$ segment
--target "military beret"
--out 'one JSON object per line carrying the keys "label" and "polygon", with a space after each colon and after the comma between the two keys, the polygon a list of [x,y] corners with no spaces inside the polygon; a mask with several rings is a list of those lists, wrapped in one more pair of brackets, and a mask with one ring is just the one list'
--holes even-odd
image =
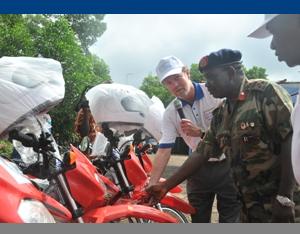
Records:
{"label": "military beret", "polygon": [[221,49],[221,50],[214,52],[213,52],[208,55],[201,58],[199,62],[199,66],[198,67],[200,72],[204,72],[205,70],[220,66],[224,66],[229,65],[236,63],[241,63],[241,59],[242,55],[240,51],[236,50],[226,49]]}

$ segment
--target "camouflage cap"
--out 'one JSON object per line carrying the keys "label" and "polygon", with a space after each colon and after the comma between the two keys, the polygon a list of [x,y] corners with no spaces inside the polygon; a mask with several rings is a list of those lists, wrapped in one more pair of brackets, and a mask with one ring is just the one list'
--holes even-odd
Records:
{"label": "camouflage cap", "polygon": [[200,72],[204,72],[205,70],[220,66],[224,66],[229,65],[236,63],[241,63],[241,59],[242,55],[240,51],[236,50],[226,49],[221,49],[221,50],[214,52],[210,53],[209,55],[205,56],[200,59],[198,68]]}

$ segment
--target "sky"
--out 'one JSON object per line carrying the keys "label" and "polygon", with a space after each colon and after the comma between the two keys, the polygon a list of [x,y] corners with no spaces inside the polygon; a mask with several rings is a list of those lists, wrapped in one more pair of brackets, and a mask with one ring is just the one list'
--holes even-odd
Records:
{"label": "sky", "polygon": [[287,79],[289,81],[300,81],[300,67],[290,68],[283,62],[279,62],[270,48],[271,37],[264,39],[256,39],[247,37],[247,35],[256,29],[264,21],[264,15],[212,14],[186,14],[181,14],[177,15],[173,14],[115,14],[109,15],[104,16],[104,21],[107,25],[107,29],[104,33],[91,48],[91,52],[97,55],[105,61],[109,67],[111,77],[114,82],[131,85],[139,88],[142,83],[144,78],[150,74],[156,75],[155,68],[160,58],[170,55],[176,56],[185,64],[189,66],[193,63],[198,63],[200,58],[214,51],[224,48],[237,49],[241,51],[243,55],[242,60],[244,65],[248,68],[255,66],[266,68],[269,79],[276,81],[277,80]]}

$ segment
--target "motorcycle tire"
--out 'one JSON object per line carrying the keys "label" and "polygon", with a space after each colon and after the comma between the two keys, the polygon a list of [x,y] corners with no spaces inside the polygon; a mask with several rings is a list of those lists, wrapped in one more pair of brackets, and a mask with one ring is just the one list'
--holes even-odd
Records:
{"label": "motorcycle tire", "polygon": [[120,219],[113,220],[109,222],[112,223],[157,223],[157,222],[150,220],[134,217],[128,217],[126,218],[127,217]]}
{"label": "motorcycle tire", "polygon": [[[190,223],[189,221],[185,215],[185,214],[180,211],[177,210],[173,208],[167,207],[169,206],[164,206],[162,205],[161,207],[162,211],[168,214],[174,218],[179,222],[177,223]],[[152,221],[150,220],[143,220],[143,223],[152,223]]]}
{"label": "motorcycle tire", "polygon": [[168,214],[177,220],[178,220],[179,223],[189,223],[188,219],[187,218],[183,212],[182,214],[182,212],[172,208],[166,206],[162,206],[162,211]]}

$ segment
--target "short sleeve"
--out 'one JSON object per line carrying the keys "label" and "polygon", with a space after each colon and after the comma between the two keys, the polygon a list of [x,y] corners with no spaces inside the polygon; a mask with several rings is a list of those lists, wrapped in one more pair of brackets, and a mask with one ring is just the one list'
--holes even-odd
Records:
{"label": "short sleeve", "polygon": [[171,148],[175,145],[176,137],[180,136],[179,135],[179,133],[177,131],[175,122],[174,117],[174,113],[172,116],[172,109],[166,109],[166,110],[164,113],[162,123],[162,129],[161,127],[162,132],[162,136],[159,142],[159,148]]}

